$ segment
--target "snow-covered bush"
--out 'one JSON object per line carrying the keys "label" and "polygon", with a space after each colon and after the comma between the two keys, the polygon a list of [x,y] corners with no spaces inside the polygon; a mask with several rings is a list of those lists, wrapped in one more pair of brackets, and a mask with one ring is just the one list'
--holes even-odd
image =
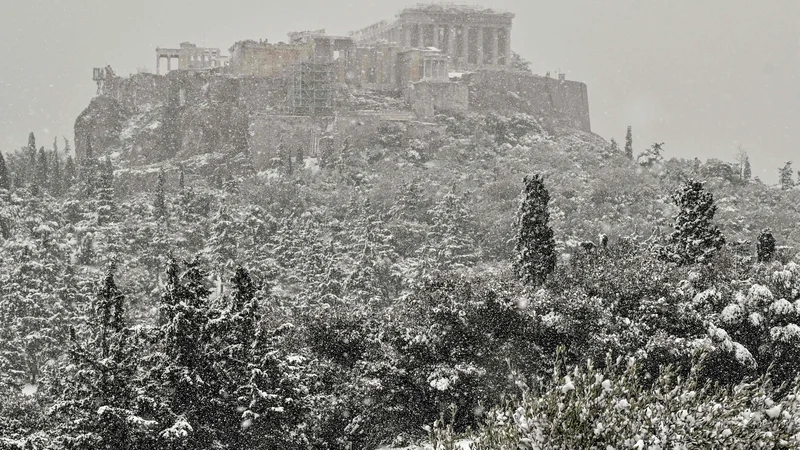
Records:
{"label": "snow-covered bush", "polygon": [[464,436],[449,432],[440,422],[430,435],[434,448],[447,448],[459,439],[465,439],[472,449],[489,448],[545,449],[599,449],[622,448],[649,449],[725,448],[738,449],[775,448],[792,448],[800,446],[800,401],[796,385],[782,398],[771,398],[772,386],[763,379],[737,384],[730,389],[718,389],[704,381],[699,375],[700,364],[685,378],[666,370],[652,384],[644,385],[641,381],[638,362],[621,371],[618,363],[602,371],[589,366],[577,367],[569,373],[555,371],[551,382],[540,390],[526,391],[520,400],[490,411],[480,429]]}

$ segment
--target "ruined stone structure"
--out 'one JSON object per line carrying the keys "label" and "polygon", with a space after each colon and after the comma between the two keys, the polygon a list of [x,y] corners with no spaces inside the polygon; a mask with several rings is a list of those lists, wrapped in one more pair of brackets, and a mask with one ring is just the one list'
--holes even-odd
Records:
{"label": "ruined stone structure", "polygon": [[198,71],[211,69],[225,66],[228,58],[221,55],[219,48],[201,48],[190,42],[183,42],[178,49],[162,48],[156,48],[156,73],[160,75],[160,65],[162,59],[166,59],[167,67],[167,72],[172,71],[172,60],[177,59],[178,65],[177,70]]}
{"label": "ruined stone structure", "polygon": [[473,70],[477,69],[509,66],[511,59],[511,31],[514,14],[474,6],[439,4],[420,4],[414,7],[403,9],[393,21],[383,21],[352,33],[358,45],[366,45],[382,42],[390,42],[405,48],[437,48],[450,57],[450,67],[454,70]]}
{"label": "ruined stone structure", "polygon": [[[144,128],[153,137],[129,143],[124,136],[118,139],[122,147],[129,146],[131,154],[146,155],[158,146],[177,156],[229,146],[240,148],[245,140],[252,155],[265,165],[279,154],[300,145],[310,154],[355,145],[352,137],[374,134],[381,122],[401,123],[405,129],[423,136],[437,114],[443,112],[494,112],[505,115],[525,113],[552,127],[564,126],[591,133],[587,86],[583,83],[566,79],[562,74],[552,78],[518,70],[511,66],[511,34],[513,14],[479,7],[437,4],[405,8],[392,21],[383,21],[345,36],[327,34],[325,29],[289,33],[287,42],[274,43],[244,39],[230,46],[230,58],[220,55],[219,49],[199,48],[190,43],[182,43],[179,49],[157,49],[157,74],[140,73],[129,77],[117,77],[110,67],[95,69],[93,73],[103,109],[102,114],[87,114],[76,125],[76,151],[80,154],[84,141],[80,136],[108,128],[108,124],[93,127],[103,114],[140,120],[153,115],[161,117]],[[160,75],[161,58],[167,58],[167,74]],[[169,61],[179,59],[176,71]],[[91,142],[102,142],[98,134]],[[107,139],[109,146],[119,145]]]}

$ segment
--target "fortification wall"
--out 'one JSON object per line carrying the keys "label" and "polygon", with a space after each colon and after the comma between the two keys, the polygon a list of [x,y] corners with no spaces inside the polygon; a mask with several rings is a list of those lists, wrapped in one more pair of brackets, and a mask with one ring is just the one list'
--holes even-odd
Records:
{"label": "fortification wall", "polygon": [[470,102],[469,88],[467,84],[455,82],[422,81],[412,84],[405,92],[405,97],[407,103],[415,114],[420,118],[432,118],[437,112],[442,110],[457,111],[465,111],[469,108]]}
{"label": "fortification wall", "polygon": [[287,89],[286,82],[280,77],[246,77],[237,79],[238,83],[237,102],[249,111],[254,113],[278,110],[287,102]]}
{"label": "fortification wall", "polygon": [[470,109],[479,112],[496,112],[500,114],[510,114],[522,112],[548,120],[559,125],[572,127],[591,133],[587,86],[583,83],[569,80],[563,80],[512,71],[481,71],[468,76]]}
{"label": "fortification wall", "polygon": [[250,116],[248,143],[254,166],[259,169],[274,167],[283,153],[288,152],[294,156],[301,148],[305,156],[313,156],[324,134],[328,124],[328,119],[305,116],[289,116],[260,114]]}
{"label": "fortification wall", "polygon": [[306,45],[272,44],[249,42],[236,43],[232,49],[230,63],[228,69],[230,73],[242,76],[276,76],[294,64],[311,58],[313,54],[313,47],[310,43]]}

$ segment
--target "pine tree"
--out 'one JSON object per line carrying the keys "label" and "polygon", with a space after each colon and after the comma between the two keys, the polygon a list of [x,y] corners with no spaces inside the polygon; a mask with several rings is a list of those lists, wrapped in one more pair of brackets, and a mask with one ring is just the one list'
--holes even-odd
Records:
{"label": "pine tree", "polygon": [[76,167],[72,155],[68,154],[66,160],[64,169],[63,182],[63,187],[64,191],[68,191],[74,185],[76,178]]}
{"label": "pine tree", "polygon": [[229,272],[234,266],[240,241],[234,222],[227,210],[226,206],[221,206],[211,221],[210,238],[207,247],[209,257],[217,273],[220,290],[222,290],[224,280]]}
{"label": "pine tree", "polygon": [[54,149],[51,157],[52,163],[50,178],[50,190],[51,194],[55,197],[61,196],[63,189],[63,176],[61,168],[61,161],[60,156],[57,149]]}
{"label": "pine tree", "polygon": [[758,235],[757,246],[757,262],[768,262],[773,259],[776,248],[776,241],[770,229],[765,229]]}
{"label": "pine tree", "polygon": [[188,448],[212,448],[213,432],[212,420],[216,417],[215,402],[210,401],[220,393],[207,391],[219,382],[213,370],[214,364],[213,354],[209,354],[210,343],[208,332],[209,319],[207,275],[197,258],[193,262],[184,263],[185,267],[182,272],[176,261],[172,260],[167,268],[167,282],[162,295],[160,308],[161,332],[160,350],[166,356],[161,365],[154,370],[153,389],[164,393],[167,406],[176,420],[187,423],[193,430],[185,442]]}
{"label": "pine tree", "polygon": [[610,139],[609,147],[608,149],[610,153],[614,153],[615,154],[620,152],[620,149],[617,141],[613,138]]}
{"label": "pine tree", "polygon": [[36,166],[36,171],[35,184],[39,191],[44,191],[49,185],[48,181],[49,173],[49,165],[47,155],[44,147],[41,147],[39,151]]}
{"label": "pine tree", "polygon": [[162,167],[159,172],[153,204],[155,210],[154,212],[156,217],[166,221],[167,219],[166,192],[165,194],[166,186],[166,179],[164,171]]}
{"label": "pine tree", "polygon": [[524,190],[516,221],[517,235],[515,248],[516,258],[514,265],[517,276],[523,283],[533,285],[541,285],[555,269],[557,259],[555,251],[555,242],[553,232],[549,225],[549,214],[548,205],[550,198],[549,193],[545,187],[543,178],[539,174],[532,176],[525,176],[524,181]]}
{"label": "pine tree", "polygon": [[55,415],[62,418],[58,433],[62,448],[96,448],[113,449],[137,448],[135,435],[136,421],[143,421],[135,412],[135,392],[132,384],[136,370],[136,352],[137,344],[125,326],[124,319],[124,306],[125,298],[117,287],[113,277],[115,269],[113,264],[107,273],[100,289],[95,298],[87,330],[88,338],[85,342],[80,342],[74,329],[71,330],[70,349],[69,353],[76,370],[58,401],[52,408]]}
{"label": "pine tree", "polygon": [[792,165],[792,161],[786,161],[783,167],[779,168],[779,183],[782,190],[788,190],[794,188],[793,174]]}
{"label": "pine tree", "polygon": [[634,152],[633,148],[632,127],[628,126],[626,135],[625,148],[625,153],[628,158],[632,160]]}
{"label": "pine tree", "polygon": [[713,219],[717,208],[714,202],[712,194],[704,190],[703,183],[691,180],[672,195],[672,200],[679,209],[675,219],[674,230],[670,237],[667,245],[662,252],[663,257],[680,265],[708,262],[712,255],[724,245],[725,239],[718,227],[712,224]]}
{"label": "pine tree", "polygon": [[5,190],[7,191],[11,189],[11,178],[5,162],[5,158],[3,156],[2,152],[0,152],[0,190]]}
{"label": "pine tree", "polygon": [[98,185],[97,198],[97,202],[98,224],[103,225],[114,222],[116,217],[116,205],[114,197],[114,181],[113,166],[108,155],[107,155],[101,171]]}
{"label": "pine tree", "polygon": [[96,162],[91,143],[91,135],[87,139],[86,149],[84,157],[82,161],[81,174],[81,187],[84,198],[91,199],[95,198],[96,180]]}

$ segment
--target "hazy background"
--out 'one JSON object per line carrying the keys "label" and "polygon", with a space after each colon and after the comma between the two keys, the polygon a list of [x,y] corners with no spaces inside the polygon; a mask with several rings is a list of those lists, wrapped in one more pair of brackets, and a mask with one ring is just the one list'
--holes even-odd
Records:
{"label": "hazy background", "polygon": [[[516,13],[511,48],[532,62],[534,73],[565,71],[567,78],[587,82],[593,131],[608,139],[614,137],[622,144],[626,126],[633,125],[635,153],[656,141],[665,141],[665,156],[733,159],[738,144],[749,152],[754,174],[771,183],[777,181],[776,170],[783,161],[800,157],[800,0],[572,0],[484,0],[478,4]],[[143,66],[155,72],[155,47],[177,47],[182,40],[223,49],[223,55],[236,40],[267,38],[271,42],[285,40],[288,31],[324,28],[331,34],[341,34],[392,17],[400,9],[418,1],[329,0],[0,0],[0,147],[5,153],[26,144],[28,131],[34,131],[39,145],[50,146],[55,135],[72,139],[74,121],[96,91],[91,68],[110,64],[117,74],[126,75]]]}

